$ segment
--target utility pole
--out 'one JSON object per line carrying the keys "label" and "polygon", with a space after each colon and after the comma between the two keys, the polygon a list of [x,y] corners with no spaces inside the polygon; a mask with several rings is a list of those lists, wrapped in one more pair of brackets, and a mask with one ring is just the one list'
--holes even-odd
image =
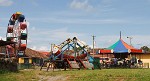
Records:
{"label": "utility pole", "polygon": [[75,36],[73,39],[74,46],[75,58],[77,57],[77,46],[76,48],[77,42],[77,38]]}
{"label": "utility pole", "polygon": [[51,44],[51,48],[50,52],[52,53],[53,48],[52,50],[53,47],[53,44]]}
{"label": "utility pole", "polygon": [[[132,46],[131,39],[132,41],[133,37],[126,37],[129,38],[130,42],[130,46]],[[130,58],[132,58],[131,53],[130,54]]]}
{"label": "utility pole", "polygon": [[94,41],[96,36],[92,35],[93,41],[93,58],[94,56]]}
{"label": "utility pole", "polygon": [[132,46],[131,39],[132,41],[133,37],[126,37],[130,39],[130,46]]}

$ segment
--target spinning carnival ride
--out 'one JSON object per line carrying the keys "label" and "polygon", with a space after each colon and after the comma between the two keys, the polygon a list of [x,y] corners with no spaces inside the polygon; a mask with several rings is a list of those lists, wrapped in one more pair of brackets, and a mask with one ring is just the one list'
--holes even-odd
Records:
{"label": "spinning carnival ride", "polygon": [[[86,68],[84,69],[91,68],[93,69],[94,68],[92,63],[94,59],[92,58],[94,57],[91,57],[89,52],[88,51],[89,49],[87,45],[83,44],[80,40],[75,37],[72,39],[69,38],[63,42],[59,45],[53,45],[52,48],[52,53],[49,59],[50,63],[49,64],[53,64],[54,68],[53,66],[53,70],[55,68],[62,68],[67,69],[65,68],[75,69]],[[48,70],[50,65],[49,65],[47,69],[48,72]],[[42,68],[44,64],[44,62],[41,68],[42,70]]]}
{"label": "spinning carnival ride", "polygon": [[27,23],[24,15],[20,12],[17,12],[13,14],[10,19],[8,24],[6,36],[6,41],[16,42],[14,43],[16,44],[8,45],[7,46],[7,53],[5,54],[12,55],[10,54],[15,54],[15,56],[19,55],[23,55],[25,52],[27,45],[27,38],[28,32],[27,27],[28,29],[27,24]]}
{"label": "spinning carnival ride", "polygon": [[87,51],[88,51],[88,46],[83,44],[82,42],[75,37],[72,39],[70,39],[70,38],[65,41],[59,45],[56,46],[56,45],[53,46],[53,50],[52,50],[55,57],[54,56],[54,60],[59,59],[61,60],[66,59],[86,59],[84,58],[89,56],[87,55],[89,55]]}

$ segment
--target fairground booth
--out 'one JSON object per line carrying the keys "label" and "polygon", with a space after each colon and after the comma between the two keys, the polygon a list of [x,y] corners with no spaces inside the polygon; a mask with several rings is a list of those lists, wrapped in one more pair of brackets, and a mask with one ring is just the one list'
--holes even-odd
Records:
{"label": "fairground booth", "polygon": [[121,37],[120,38],[116,43],[115,43],[109,47],[105,49],[102,49],[98,50],[100,55],[101,55],[101,58],[107,58],[105,57],[109,58],[106,60],[110,60],[113,61],[111,60],[115,61],[114,60],[118,62],[119,60],[122,64],[128,62],[126,63],[131,63],[138,64],[138,62],[141,62],[141,66],[143,67],[142,63],[143,65],[142,60],[143,60],[142,56],[144,53],[142,49],[138,49],[133,47],[134,46],[129,45],[125,42],[123,41]]}

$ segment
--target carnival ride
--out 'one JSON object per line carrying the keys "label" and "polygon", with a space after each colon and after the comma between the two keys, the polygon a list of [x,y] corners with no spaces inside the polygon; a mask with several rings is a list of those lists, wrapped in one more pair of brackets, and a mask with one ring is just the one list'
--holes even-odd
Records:
{"label": "carnival ride", "polygon": [[8,57],[16,57],[20,55],[23,55],[25,52],[27,45],[27,39],[28,31],[27,22],[24,15],[20,12],[17,12],[13,14],[10,18],[7,29],[6,36],[6,41],[10,41],[15,43],[13,44],[11,44],[6,46],[6,51],[7,49],[6,53]]}
{"label": "carnival ride", "polygon": [[[63,42],[59,45],[53,45],[52,47],[52,51],[48,62],[50,62],[48,66],[47,67],[47,72],[51,63],[53,66],[53,71],[55,67],[56,68],[59,68],[67,70],[65,69],[67,68],[74,69],[78,69],[82,68],[86,69],[90,68],[88,69],[94,69],[93,63],[94,59],[91,55],[90,57],[90,53],[89,50],[88,45],[83,44],[80,40],[75,37],[72,39],[69,38]],[[46,61],[44,61],[43,65],[42,65],[40,70],[42,70],[42,68]]]}

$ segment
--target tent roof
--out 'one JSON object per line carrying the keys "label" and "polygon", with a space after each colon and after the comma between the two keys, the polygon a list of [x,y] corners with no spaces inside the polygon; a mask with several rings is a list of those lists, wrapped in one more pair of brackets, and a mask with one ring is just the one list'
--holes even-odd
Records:
{"label": "tent roof", "polygon": [[110,49],[114,49],[118,47],[120,48],[121,45],[122,49],[137,49],[135,48],[134,47],[129,45],[121,39],[119,39],[116,43],[109,47],[107,48]]}
{"label": "tent roof", "polygon": [[[119,39],[116,43],[109,47],[107,48],[113,50],[113,53],[128,53],[131,52],[129,53],[135,52],[142,53],[142,49],[141,51],[138,49],[134,48],[134,47],[129,45],[121,39]],[[139,50],[140,51],[135,51],[135,50]],[[129,52],[129,50],[130,50],[130,51]],[[133,50],[134,50],[134,51],[133,52]]]}

